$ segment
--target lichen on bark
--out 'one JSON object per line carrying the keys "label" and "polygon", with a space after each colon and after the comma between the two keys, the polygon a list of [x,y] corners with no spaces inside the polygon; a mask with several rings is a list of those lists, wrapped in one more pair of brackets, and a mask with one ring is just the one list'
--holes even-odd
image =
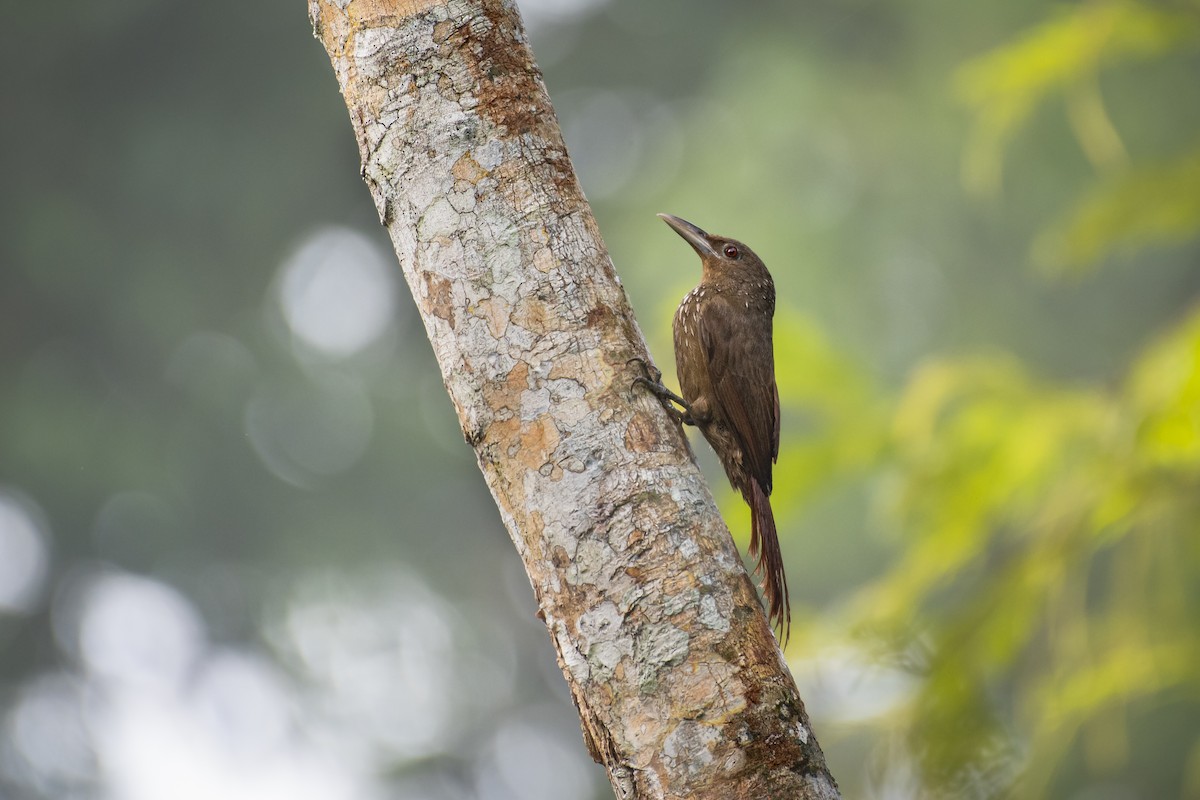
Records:
{"label": "lichen on bark", "polygon": [[554,114],[512,0],[309,0],[314,30],[327,49],[350,113],[367,182],[417,304],[463,429],[524,565],[577,706],[588,748],[605,765],[618,797],[837,797],[837,791],[749,579],[680,431],[651,399],[632,393],[630,358],[647,356],[643,339],[573,171]]}

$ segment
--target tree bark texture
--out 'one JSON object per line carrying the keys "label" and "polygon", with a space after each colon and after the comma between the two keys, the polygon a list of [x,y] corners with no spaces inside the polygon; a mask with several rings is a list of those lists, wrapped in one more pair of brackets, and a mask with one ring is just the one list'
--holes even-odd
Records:
{"label": "tree bark texture", "polygon": [[645,344],[568,159],[558,125],[512,0],[309,0],[313,29],[328,51],[350,113],[362,158],[362,171],[415,298],[461,424],[522,559],[581,717],[585,741],[621,798],[837,798],[838,794],[802,703],[740,558],[680,431],[650,396],[632,392],[630,358],[646,356]]}

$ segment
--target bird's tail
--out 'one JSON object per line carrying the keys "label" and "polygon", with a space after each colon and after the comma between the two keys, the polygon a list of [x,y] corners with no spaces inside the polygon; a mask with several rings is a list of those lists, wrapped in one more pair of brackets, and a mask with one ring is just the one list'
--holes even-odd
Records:
{"label": "bird's tail", "polygon": [[767,605],[769,621],[783,632],[785,645],[790,634],[790,598],[772,509],[768,497],[757,480],[751,479],[748,499],[751,512],[751,538],[749,550],[751,557],[759,557],[754,573],[761,576],[763,591]]}

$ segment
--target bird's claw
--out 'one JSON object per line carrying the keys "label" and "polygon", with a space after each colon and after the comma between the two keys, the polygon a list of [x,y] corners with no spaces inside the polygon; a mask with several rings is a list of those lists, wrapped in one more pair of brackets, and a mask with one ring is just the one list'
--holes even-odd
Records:
{"label": "bird's claw", "polygon": [[642,357],[634,357],[627,360],[627,366],[636,363],[639,367],[642,374],[635,376],[631,383],[631,390],[640,385],[662,400],[664,392],[669,392],[661,382],[662,374],[659,369]]}
{"label": "bird's claw", "polygon": [[627,366],[631,364],[637,363],[640,367],[643,374],[635,378],[633,382],[635,385],[643,383],[661,385],[661,380],[662,374],[660,370],[641,357],[634,357],[627,360]]}
{"label": "bird's claw", "polygon": [[[657,398],[664,409],[674,419],[682,424],[695,425],[689,404],[680,396],[668,389],[661,381],[662,372],[640,356],[628,359],[627,364],[639,363],[643,374],[634,377],[631,386],[631,391],[634,387],[642,386]],[[681,406],[682,410],[675,405]]]}

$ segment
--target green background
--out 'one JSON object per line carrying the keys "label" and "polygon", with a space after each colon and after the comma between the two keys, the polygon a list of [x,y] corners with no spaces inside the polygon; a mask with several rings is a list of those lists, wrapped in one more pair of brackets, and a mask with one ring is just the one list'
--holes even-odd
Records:
{"label": "green background", "polygon": [[[577,171],[658,362],[670,365],[670,314],[699,274],[694,256],[653,214],[665,210],[751,244],[773,271],[779,293],[776,341],[784,436],[774,495],[797,621],[787,655],[846,797],[1200,798],[1200,6],[1195,2],[978,2],[542,0],[521,5]],[[459,430],[420,324],[358,173],[358,153],[332,71],[299,2],[115,0],[12,6],[0,55],[5,118],[0,135],[0,798],[256,798],[555,799],[611,796],[601,769],[591,764],[526,580]],[[749,518],[705,447],[696,447],[743,551]]]}

